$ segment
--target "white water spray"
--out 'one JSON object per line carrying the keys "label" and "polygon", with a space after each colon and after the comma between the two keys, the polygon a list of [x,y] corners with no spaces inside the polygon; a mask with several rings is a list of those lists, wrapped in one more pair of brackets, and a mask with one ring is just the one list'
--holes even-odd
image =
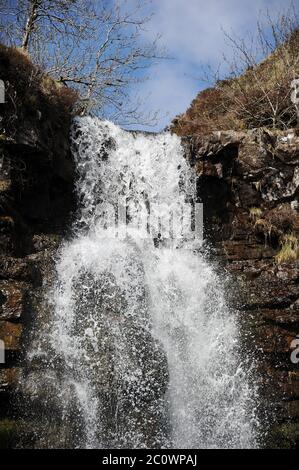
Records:
{"label": "white water spray", "polygon": [[[80,211],[73,240],[64,244],[57,266],[57,282],[54,292],[54,317],[48,339],[56,359],[52,361],[57,384],[51,392],[57,399],[57,407],[68,430],[63,438],[66,446],[98,448],[256,448],[254,389],[249,383],[248,371],[240,351],[238,327],[234,316],[225,303],[220,280],[196,247],[197,240],[187,242],[184,232],[188,220],[184,219],[178,230],[166,217],[172,213],[172,220],[182,220],[182,207],[191,196],[194,180],[193,171],[185,160],[179,137],[169,134],[149,135],[126,132],[111,123],[89,118],[76,120],[72,137],[78,174],[77,192],[80,203]],[[157,240],[151,231],[151,225],[155,226],[157,235],[165,222],[173,241]],[[127,201],[127,213],[124,219],[113,211],[120,199]],[[116,229],[110,223],[118,218]]]}

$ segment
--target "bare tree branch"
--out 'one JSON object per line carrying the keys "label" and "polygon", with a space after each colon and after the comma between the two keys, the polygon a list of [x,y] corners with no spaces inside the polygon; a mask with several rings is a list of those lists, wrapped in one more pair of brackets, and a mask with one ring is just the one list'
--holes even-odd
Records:
{"label": "bare tree branch", "polygon": [[82,111],[95,113],[103,118],[122,114],[123,121],[126,113],[132,122],[132,115],[136,114],[136,121],[141,118],[140,113],[136,111],[135,103],[131,103],[132,87],[146,78],[144,72],[152,63],[165,57],[165,52],[159,48],[159,36],[149,43],[145,41],[144,31],[152,15],[148,13],[150,0],[137,0],[130,2],[123,0],[112,1],[104,0],[9,0],[5,4],[3,19],[0,25],[0,38],[5,44],[20,47],[31,56],[32,60],[39,65],[59,82],[77,88],[82,98]]}

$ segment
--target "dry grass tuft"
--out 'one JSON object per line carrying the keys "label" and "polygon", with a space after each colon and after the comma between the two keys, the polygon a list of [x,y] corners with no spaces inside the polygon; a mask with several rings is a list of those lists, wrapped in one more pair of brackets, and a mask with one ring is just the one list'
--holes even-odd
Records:
{"label": "dry grass tuft", "polygon": [[262,214],[262,210],[260,208],[256,207],[251,207],[249,210],[250,219],[254,221],[258,220],[256,219],[261,219]]}
{"label": "dry grass tuft", "polygon": [[280,264],[281,263],[283,263],[297,260],[299,256],[299,241],[295,234],[291,233],[284,235],[281,242],[281,248],[280,250],[275,257],[276,262]]}
{"label": "dry grass tuft", "polygon": [[231,78],[216,81],[214,88],[209,88],[199,93],[187,111],[173,120],[172,131],[180,135],[206,134],[214,130],[234,130],[241,131],[245,129],[259,128],[263,127],[275,129],[283,129],[294,127],[297,122],[296,110],[291,100],[291,83],[295,76],[299,76],[299,29],[294,31],[287,43],[283,44],[258,65],[250,66],[242,75]]}

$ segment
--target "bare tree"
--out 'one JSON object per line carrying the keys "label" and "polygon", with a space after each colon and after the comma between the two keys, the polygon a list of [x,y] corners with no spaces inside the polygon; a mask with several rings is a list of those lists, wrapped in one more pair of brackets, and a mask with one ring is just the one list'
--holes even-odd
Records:
{"label": "bare tree", "polygon": [[132,91],[136,85],[147,78],[145,70],[156,60],[166,56],[159,46],[159,36],[147,43],[143,32],[151,17],[149,10],[150,0],[137,0],[133,1],[119,0],[112,1],[106,0],[1,0],[0,4],[3,12],[0,27],[1,40],[6,44],[20,48],[31,56],[32,60],[39,65],[59,82],[79,90],[81,98],[81,108],[83,113],[92,112],[102,117],[107,117],[125,123],[133,123],[143,121],[153,121],[156,116],[145,116],[139,111],[142,107],[140,101],[132,98]]}

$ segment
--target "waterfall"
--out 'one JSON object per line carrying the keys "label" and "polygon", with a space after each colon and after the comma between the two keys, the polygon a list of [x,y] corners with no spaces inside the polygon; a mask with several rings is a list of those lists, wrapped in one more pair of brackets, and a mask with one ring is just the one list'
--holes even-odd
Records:
{"label": "waterfall", "polygon": [[78,178],[76,188],[79,206],[72,239],[63,243],[56,266],[56,282],[49,296],[53,314],[46,329],[32,348],[30,361],[41,359],[46,365],[42,379],[35,383],[34,375],[26,377],[32,394],[42,400],[45,411],[37,446],[91,448],[247,448],[257,447],[256,391],[246,359],[242,354],[238,323],[235,314],[226,303],[221,280],[205,257],[192,223],[194,212],[194,172],[184,157],[180,139],[166,132],[158,135],[124,131],[111,123],[87,117],[75,120],[72,133],[72,143]]}

